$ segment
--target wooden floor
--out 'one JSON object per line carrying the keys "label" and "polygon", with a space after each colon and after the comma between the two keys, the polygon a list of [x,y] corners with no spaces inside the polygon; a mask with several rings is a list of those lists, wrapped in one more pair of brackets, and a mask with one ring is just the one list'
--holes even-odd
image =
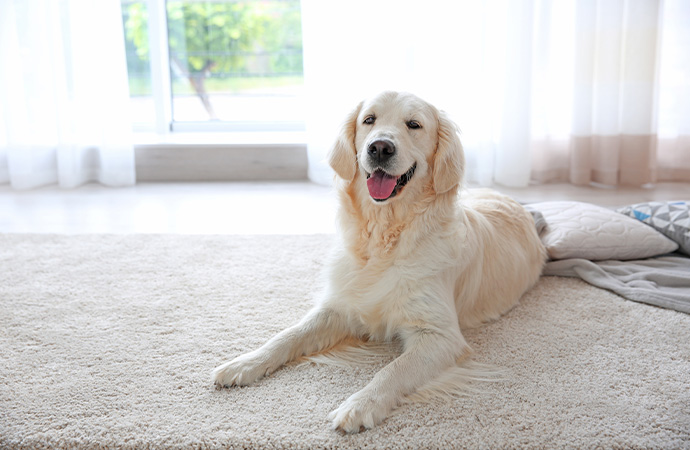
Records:
{"label": "wooden floor", "polygon": [[[307,182],[277,182],[273,183],[144,183],[128,188],[113,189],[97,185],[89,185],[73,190],[47,188],[28,191],[15,191],[6,186],[0,187],[0,233],[160,233],[207,234],[297,234],[330,233],[335,231],[336,204],[332,189]],[[570,200],[587,202],[605,206],[617,206],[653,200],[690,200],[690,183],[664,183],[651,188],[620,188],[578,187],[570,185],[540,185],[521,189],[495,188],[523,202]]]}

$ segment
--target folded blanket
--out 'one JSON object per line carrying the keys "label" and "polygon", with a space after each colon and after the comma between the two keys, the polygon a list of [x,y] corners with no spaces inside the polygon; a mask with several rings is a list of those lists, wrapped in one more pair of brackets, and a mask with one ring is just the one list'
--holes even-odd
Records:
{"label": "folded blanket", "polygon": [[583,259],[569,259],[547,262],[544,271],[544,275],[578,277],[595,286],[612,291],[628,299],[678,311],[690,314],[690,258],[677,256],[662,256],[643,260],[623,261],[612,260],[595,262]]}

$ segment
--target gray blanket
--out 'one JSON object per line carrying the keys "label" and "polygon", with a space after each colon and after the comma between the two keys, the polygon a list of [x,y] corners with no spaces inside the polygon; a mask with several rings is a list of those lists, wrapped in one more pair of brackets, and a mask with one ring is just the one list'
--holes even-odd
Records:
{"label": "gray blanket", "polygon": [[679,311],[690,314],[690,258],[678,256],[663,256],[649,259],[629,261],[617,261],[613,260],[593,262],[585,259],[568,259],[548,262],[545,267],[544,275],[578,277],[595,286],[610,290],[628,299]]}

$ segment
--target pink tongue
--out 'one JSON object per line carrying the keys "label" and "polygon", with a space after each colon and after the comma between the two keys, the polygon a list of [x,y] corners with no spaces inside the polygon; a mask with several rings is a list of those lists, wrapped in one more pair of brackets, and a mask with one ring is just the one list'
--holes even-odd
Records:
{"label": "pink tongue", "polygon": [[386,199],[390,197],[397,183],[397,179],[396,178],[386,174],[382,171],[378,170],[373,173],[367,181],[367,184],[371,197],[378,200]]}

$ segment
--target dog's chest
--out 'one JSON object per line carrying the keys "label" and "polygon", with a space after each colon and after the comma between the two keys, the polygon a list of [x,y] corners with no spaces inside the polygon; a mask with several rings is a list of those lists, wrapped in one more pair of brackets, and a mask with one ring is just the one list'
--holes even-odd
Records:
{"label": "dog's chest", "polygon": [[415,319],[413,311],[415,302],[419,302],[419,298],[415,284],[415,280],[405,277],[405,270],[399,266],[385,263],[372,259],[367,265],[358,267],[342,262],[341,275],[333,274],[331,288],[335,295],[337,306],[341,311],[345,312],[351,323],[364,333],[378,339],[388,339],[393,337],[401,326]]}

